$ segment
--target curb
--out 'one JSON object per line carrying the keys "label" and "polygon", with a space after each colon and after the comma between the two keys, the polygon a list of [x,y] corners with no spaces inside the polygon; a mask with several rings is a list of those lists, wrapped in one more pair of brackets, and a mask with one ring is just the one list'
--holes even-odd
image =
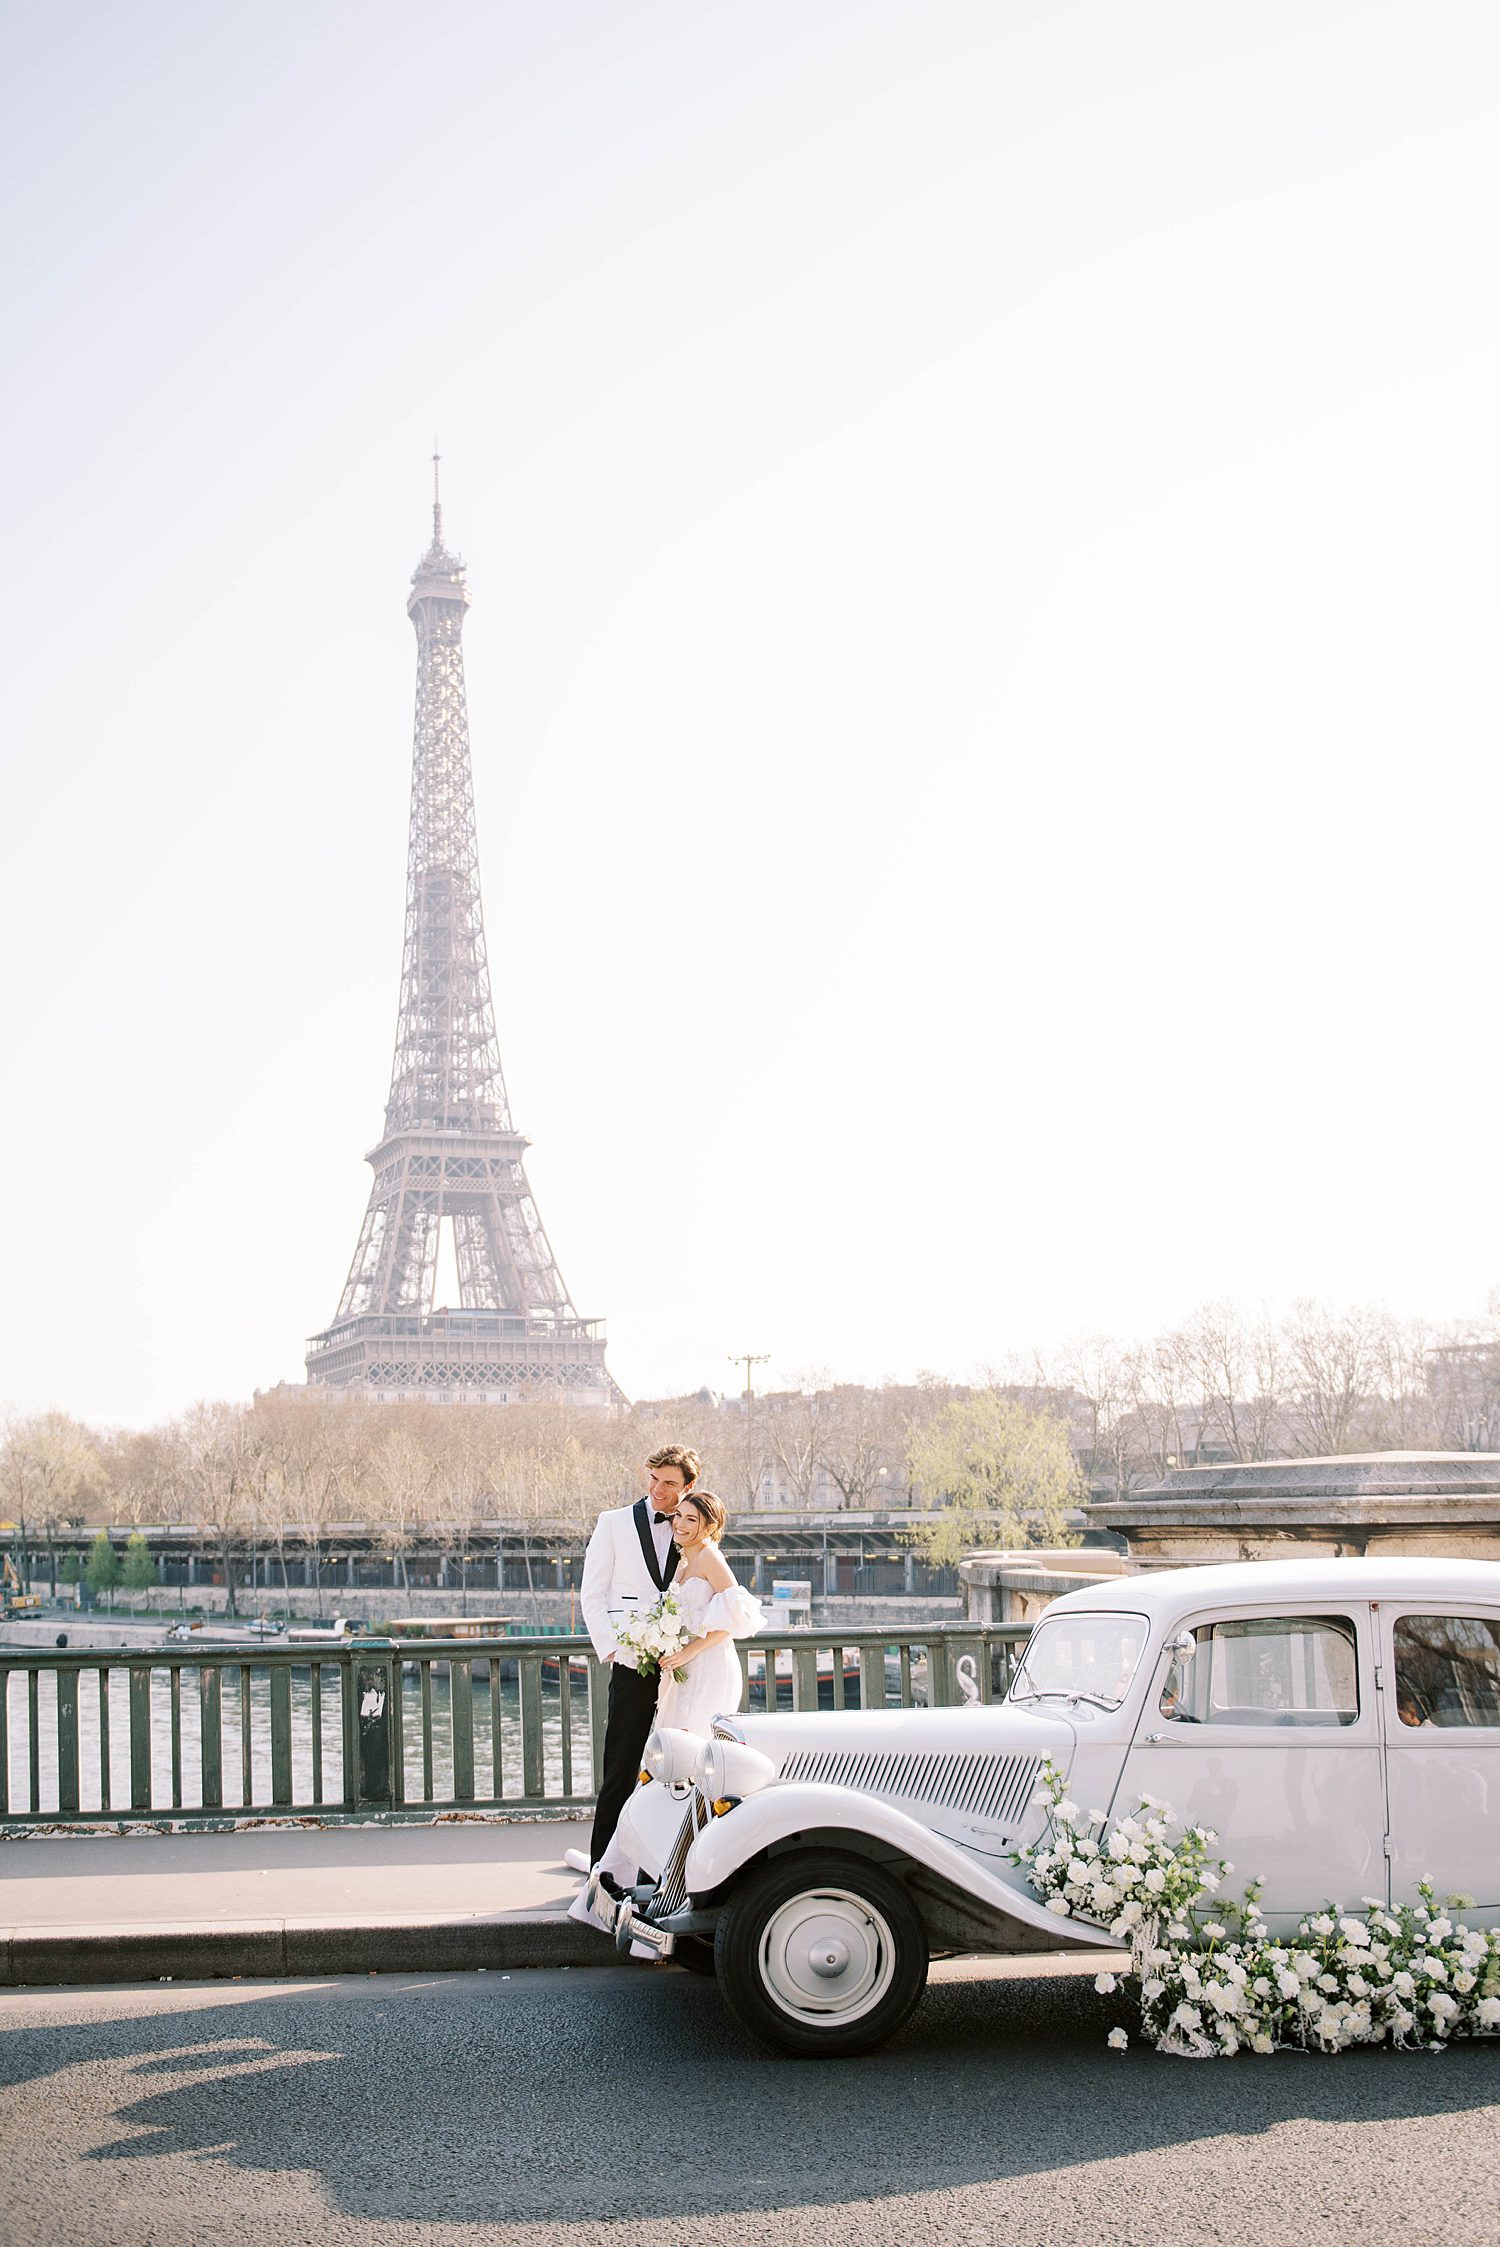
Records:
{"label": "curb", "polygon": [[602,1966],[618,1963],[614,1946],[597,1932],[558,1913],[533,1913],[494,1918],[371,1920],[274,1919],[179,1926],[124,1924],[74,1928],[58,1926],[0,1929],[0,1988],[227,1978],[280,1979],[298,1976]]}

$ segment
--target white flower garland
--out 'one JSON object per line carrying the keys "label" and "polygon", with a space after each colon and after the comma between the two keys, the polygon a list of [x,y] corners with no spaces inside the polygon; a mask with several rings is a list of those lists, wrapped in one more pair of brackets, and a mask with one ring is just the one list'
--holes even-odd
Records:
{"label": "white flower garland", "polygon": [[[1049,1809],[1048,1830],[1040,1842],[1013,1855],[1051,1911],[1108,1928],[1132,1953],[1126,1984],[1136,1984],[1144,2036],[1162,2051],[1201,2058],[1290,2047],[1331,2052],[1368,2042],[1440,2049],[1453,2039],[1500,2032],[1500,1930],[1467,1929],[1438,1907],[1431,1883],[1420,1883],[1421,1903],[1388,1910],[1379,1899],[1364,1897],[1362,1915],[1326,1908],[1303,1918],[1293,1939],[1272,1940],[1259,1911],[1260,1882],[1248,1885],[1243,1904],[1220,1903],[1215,1918],[1199,1917],[1200,1898],[1214,1894],[1233,1866],[1208,1854],[1218,1836],[1198,1825],[1171,1839],[1172,1809],[1151,1797],[1141,1797],[1138,1813],[1109,1826],[1102,1812],[1083,1812],[1066,1798],[1064,1776],[1047,1760],[1039,1790]],[[1103,1995],[1120,1986],[1114,1974],[1100,1973],[1094,1985]],[[1111,2049],[1126,2050],[1128,2032],[1116,2026],[1107,2038]],[[1452,1911],[1470,1900],[1453,1896]]]}

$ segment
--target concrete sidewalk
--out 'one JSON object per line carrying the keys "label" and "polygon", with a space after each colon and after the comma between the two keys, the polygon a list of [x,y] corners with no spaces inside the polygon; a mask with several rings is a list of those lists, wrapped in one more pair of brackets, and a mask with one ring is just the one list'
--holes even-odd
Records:
{"label": "concrete sidewalk", "polygon": [[564,1848],[587,1846],[588,1822],[559,1820],[189,1834],[94,1835],[0,1840],[0,1986],[224,1977],[615,1964],[613,1943],[565,1917],[579,1881],[561,1862]]}

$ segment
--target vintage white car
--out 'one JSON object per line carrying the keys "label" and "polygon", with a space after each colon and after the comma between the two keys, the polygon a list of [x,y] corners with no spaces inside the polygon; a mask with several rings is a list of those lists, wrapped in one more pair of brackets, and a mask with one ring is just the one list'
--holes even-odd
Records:
{"label": "vintage white car", "polygon": [[1046,1757],[1066,1774],[1069,1796],[1083,1808],[1124,1815],[1144,1792],[1169,1802],[1180,1822],[1213,1827],[1238,1880],[1263,1876],[1263,1910],[1274,1932],[1324,1903],[1415,1900],[1421,1879],[1474,1898],[1473,1924],[1500,1924],[1500,1562],[1347,1559],[1215,1565],[1124,1577],[1058,1598],[1040,1619],[1003,1704],[952,1709],[750,1715],[716,1719],[713,1740],[660,1730],[647,1746],[648,1776],[625,1811],[646,1879],[618,1904],[590,1885],[623,1953],[666,1955],[717,1977],[743,2024],[788,2052],[835,2055],[867,2050],[893,2033],[921,1997],[931,1955],[1115,1948],[1112,1936],[1046,1910],[1010,1854],[1040,1836],[1046,1813],[1036,1787]]}

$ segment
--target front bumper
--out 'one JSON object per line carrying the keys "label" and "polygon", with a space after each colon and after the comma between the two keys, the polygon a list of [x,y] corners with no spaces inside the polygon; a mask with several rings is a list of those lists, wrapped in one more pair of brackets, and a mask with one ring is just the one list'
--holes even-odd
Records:
{"label": "front bumper", "polygon": [[686,1861],[693,1843],[711,1819],[711,1807],[695,1785],[676,1837],[654,1889],[647,1895],[641,1890],[620,1899],[609,1895],[597,1870],[589,1875],[585,1896],[590,1916],[603,1931],[611,1933],[621,1955],[629,1956],[638,1943],[661,1958],[671,1957],[679,1935],[700,1932],[699,1916],[689,1908],[685,1876]]}

